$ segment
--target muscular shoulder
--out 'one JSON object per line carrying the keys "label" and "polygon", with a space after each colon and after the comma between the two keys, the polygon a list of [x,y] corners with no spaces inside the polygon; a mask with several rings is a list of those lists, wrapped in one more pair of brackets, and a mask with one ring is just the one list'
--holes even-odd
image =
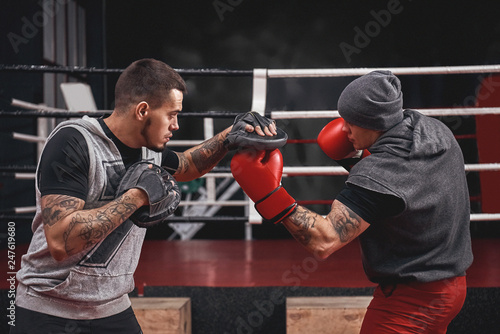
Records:
{"label": "muscular shoulder", "polygon": [[53,194],[60,194],[72,196],[83,199],[85,199],[87,194],[87,184],[89,165],[89,152],[88,147],[83,135],[76,128],[70,127],[64,127],[56,132],[45,145],[40,161],[38,171],[38,183],[40,191],[42,195]]}

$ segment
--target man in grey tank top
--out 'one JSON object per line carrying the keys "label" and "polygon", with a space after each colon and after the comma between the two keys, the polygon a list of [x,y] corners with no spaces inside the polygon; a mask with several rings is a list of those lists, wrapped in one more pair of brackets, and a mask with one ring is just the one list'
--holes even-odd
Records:
{"label": "man in grey tank top", "polygon": [[[11,333],[62,333],[70,329],[80,333],[142,333],[129,302],[128,294],[134,289],[133,275],[137,265],[146,231],[127,219],[139,208],[150,203],[143,189],[133,188],[116,197],[116,192],[121,179],[129,166],[139,161],[147,161],[163,167],[178,181],[193,180],[210,171],[230,150],[242,143],[248,145],[249,135],[272,141],[278,130],[273,122],[263,116],[249,115],[242,124],[241,117],[230,127],[200,144],[183,152],[174,152],[166,147],[174,132],[179,129],[177,118],[182,109],[183,96],[187,92],[185,82],[177,72],[163,62],[151,59],[143,59],[133,63],[120,75],[115,88],[115,109],[109,117],[96,120],[87,117],[63,122],[56,127],[47,140],[37,168],[36,192],[37,210],[32,226],[33,236],[27,254],[23,256],[17,278],[19,282],[16,299],[16,326],[11,328]],[[235,134],[236,128],[244,134]]]}

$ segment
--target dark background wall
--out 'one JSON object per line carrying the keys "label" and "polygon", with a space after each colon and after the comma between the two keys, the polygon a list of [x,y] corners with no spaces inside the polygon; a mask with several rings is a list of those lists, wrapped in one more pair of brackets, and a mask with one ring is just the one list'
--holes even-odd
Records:
{"label": "dark background wall", "polygon": [[[271,1],[225,0],[197,1],[107,0],[102,2],[78,1],[87,11],[87,66],[123,68],[136,59],[150,57],[162,60],[175,68],[213,68],[236,69],[271,68],[342,68],[496,64],[500,62],[500,4],[495,1],[432,1],[428,0],[342,1]],[[2,0],[0,15],[0,64],[42,64],[42,26],[30,30],[26,26],[42,8],[41,0]],[[473,106],[477,87],[485,75],[461,75],[401,76],[406,108]],[[353,77],[313,79],[269,79],[267,110],[311,110],[335,109],[339,93]],[[223,110],[244,111],[250,110],[252,82],[249,77],[185,77],[190,89],[184,104],[185,111]],[[2,119],[0,124],[1,144],[0,165],[36,165],[35,145],[12,140],[8,134],[12,131],[35,133],[35,122],[29,119]],[[0,109],[11,110],[9,97],[42,103],[42,82],[40,74],[0,72]],[[333,199],[343,182],[342,178],[325,178],[285,178],[284,184],[297,199]],[[0,182],[0,209],[4,210],[16,206],[35,205],[32,181],[19,181],[2,175]],[[322,165],[331,164],[317,147],[310,145],[287,145],[283,150],[286,165]],[[117,75],[88,75],[83,77],[91,86],[99,109],[113,109],[113,89]],[[295,121],[278,121],[279,125],[287,128],[291,138],[313,139],[328,119]],[[243,236],[242,225],[220,224],[205,227],[199,234],[199,238],[239,238]],[[202,138],[202,123],[200,119],[182,119],[177,138]],[[441,117],[455,133],[471,133],[475,130],[473,117]],[[255,227],[255,238],[289,237],[280,227]],[[477,163],[477,153],[473,144],[463,142],[466,163]],[[498,230],[494,224],[481,222],[472,227],[478,236]],[[472,196],[480,193],[476,174],[469,176]],[[217,120],[216,131],[230,124],[231,120]],[[22,36],[24,40],[13,44],[12,33]],[[324,206],[311,206],[315,210],[324,214],[328,208]],[[172,232],[167,229],[154,234],[163,238]],[[473,210],[480,212],[480,203],[474,203]],[[29,240],[29,222],[25,234]],[[240,212],[229,211],[223,213],[236,214]],[[227,158],[221,164],[227,166]]]}

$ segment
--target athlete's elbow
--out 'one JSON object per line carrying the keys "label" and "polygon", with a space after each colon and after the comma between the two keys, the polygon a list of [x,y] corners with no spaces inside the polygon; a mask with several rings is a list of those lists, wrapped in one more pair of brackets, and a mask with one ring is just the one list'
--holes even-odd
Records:
{"label": "athlete's elbow", "polygon": [[189,182],[199,178],[205,174],[206,173],[201,173],[196,170],[188,170],[183,173],[175,174],[173,175],[177,182]]}
{"label": "athlete's elbow", "polygon": [[66,253],[65,252],[58,249],[56,250],[52,249],[51,248],[50,253],[52,257],[52,258],[58,262],[60,262],[64,260],[68,257]]}
{"label": "athlete's elbow", "polygon": [[317,249],[314,252],[315,257],[319,259],[320,260],[324,260],[328,258],[333,252],[333,251],[331,248],[327,247],[321,247]]}
{"label": "athlete's elbow", "polygon": [[310,253],[314,255],[317,260],[325,260],[336,250],[335,243],[331,240],[323,238],[312,238],[306,242],[302,239],[297,239]]}
{"label": "athlete's elbow", "polygon": [[311,250],[315,257],[319,260],[324,260],[328,258],[335,250],[334,244],[330,242],[326,241],[322,241],[324,242],[318,243],[311,249]]}
{"label": "athlete's elbow", "polygon": [[64,248],[60,247],[51,247],[53,248],[49,248],[50,253],[53,258],[58,262],[60,262],[68,258],[68,255]]}
{"label": "athlete's elbow", "polygon": [[47,240],[48,248],[49,251],[52,258],[58,262],[60,262],[64,260],[68,257],[68,255],[64,246],[62,243],[52,240]]}

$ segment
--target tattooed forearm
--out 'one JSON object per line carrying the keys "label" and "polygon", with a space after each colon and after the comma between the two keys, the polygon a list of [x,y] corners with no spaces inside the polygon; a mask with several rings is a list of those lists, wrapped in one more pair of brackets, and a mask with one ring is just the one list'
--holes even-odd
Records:
{"label": "tattooed forearm", "polygon": [[137,209],[137,206],[131,202],[131,197],[124,195],[101,208],[94,210],[90,210],[77,213],[72,217],[69,225],[63,236],[65,249],[67,254],[71,255],[81,250],[75,246],[79,244],[72,241],[76,238],[83,242],[83,249],[90,247],[99,242],[124,221]]}
{"label": "tattooed forearm", "polygon": [[189,163],[185,155],[186,154],[179,153],[178,155],[179,161],[179,165],[177,171],[178,174],[182,174],[187,172],[189,168]]}
{"label": "tattooed forearm", "polygon": [[330,212],[329,217],[333,228],[339,236],[340,241],[344,243],[350,241],[353,236],[357,234],[357,232],[360,227],[361,223],[360,218],[357,214],[347,207],[343,205],[338,206]]}
{"label": "tattooed forearm", "polygon": [[301,206],[297,206],[296,211],[283,220],[283,224],[293,237],[308,250],[321,258],[326,258],[352,240],[369,227],[368,223],[366,222],[355,213],[340,202],[335,200],[332,205],[330,213],[325,217]]}
{"label": "tattooed forearm", "polygon": [[42,213],[42,218],[45,225],[51,226],[64,217],[83,206],[83,201],[77,199],[73,197],[62,195],[54,195],[52,196],[47,196],[44,203]]}
{"label": "tattooed forearm", "polygon": [[298,227],[302,229],[307,230],[310,228],[314,227],[316,220],[315,214],[314,214],[310,211],[304,207],[298,206],[295,213],[294,214],[290,216],[290,220]]}
{"label": "tattooed forearm", "polygon": [[298,206],[294,214],[289,217],[289,221],[293,223],[297,228],[297,229],[291,232],[295,239],[304,245],[308,245],[312,238],[309,229],[314,227],[316,223],[317,216],[313,213],[304,207]]}
{"label": "tattooed forearm", "polygon": [[210,169],[214,166],[224,157],[228,150],[224,147],[222,134],[218,134],[218,135],[210,139],[203,143],[191,153],[192,159],[199,173],[203,173]]}

